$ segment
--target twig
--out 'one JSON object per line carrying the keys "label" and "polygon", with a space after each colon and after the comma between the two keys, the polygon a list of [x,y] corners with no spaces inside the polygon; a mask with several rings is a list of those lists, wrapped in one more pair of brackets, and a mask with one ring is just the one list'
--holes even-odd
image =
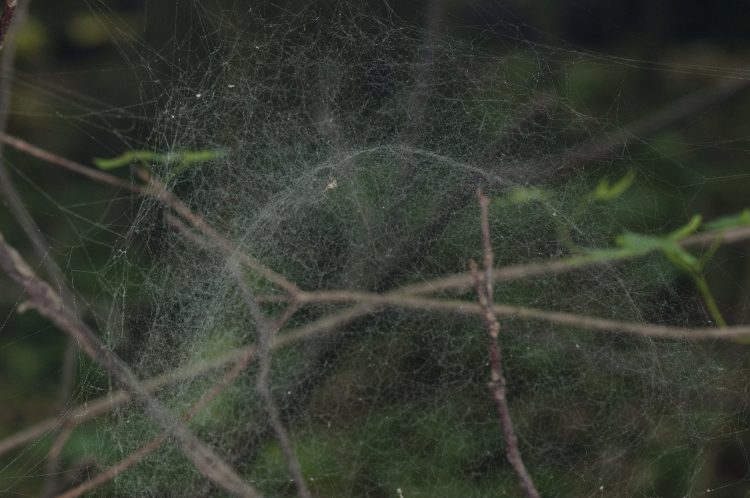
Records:
{"label": "twig", "polygon": [[[144,459],[164,444],[167,439],[167,433],[162,433],[152,439],[122,460],[98,475],[73,488],[58,496],[57,498],[76,498],[110,481]],[[237,362],[234,367],[227,372],[222,379],[199,399],[182,418],[187,422],[229,386],[252,361],[254,350],[247,349]]]}
{"label": "twig", "polygon": [[[521,280],[534,277],[567,273],[576,270],[591,267],[608,265],[636,258],[639,255],[621,256],[595,258],[583,256],[575,256],[535,263],[528,263],[498,267],[493,269],[493,283]],[[470,273],[466,272],[449,275],[421,283],[413,284],[402,287],[400,291],[411,294],[429,294],[450,291],[463,292],[469,290],[472,286],[472,279]],[[681,240],[677,243],[683,247],[701,247],[710,245],[717,240],[724,244],[734,243],[750,239],[750,226],[734,228],[727,230],[718,230],[692,235]]]}
{"label": "twig", "polygon": [[[697,341],[702,340],[726,340],[750,337],[750,325],[733,326],[722,328],[709,327],[699,328],[689,328],[621,321],[564,312],[552,311],[512,305],[494,304],[493,311],[498,316],[529,320],[535,320],[589,330],[618,333],[654,338]],[[347,317],[347,321],[361,315],[365,306],[368,312],[379,307],[401,308],[425,311],[434,311],[473,315],[481,314],[481,307],[476,303],[455,299],[440,299],[415,296],[398,292],[383,294],[341,291],[303,293],[299,295],[299,303],[360,303],[357,312]],[[343,311],[322,319],[331,319],[336,325],[340,325],[339,318]],[[298,331],[285,332],[283,338]],[[348,308],[346,312],[353,313],[354,309]],[[318,322],[312,322],[316,330]]]}
{"label": "twig", "polygon": [[69,427],[64,427],[58,431],[47,456],[47,464],[45,468],[45,478],[42,495],[44,497],[51,497],[56,495],[59,484],[58,480],[60,464],[60,458],[65,445],[72,434],[73,428]]}
{"label": "twig", "polygon": [[65,308],[59,295],[48,285],[36,276],[33,271],[17,252],[5,242],[4,237],[0,233],[0,268],[23,288],[29,299],[30,305],[59,328],[75,338],[82,350],[101,366],[115,380],[146,408],[151,417],[177,442],[185,455],[204,476],[231,494],[244,497],[255,498],[260,496],[254,488],[242,480],[240,476],[211,449],[201,441],[181,422],[175,419],[161,403],[155,399],[125,363],[114,353],[105,346],[93,331]]}
{"label": "twig", "polygon": [[522,488],[526,496],[530,498],[539,498],[540,496],[522,458],[514,428],[507,399],[506,382],[503,371],[502,360],[502,350],[499,343],[500,326],[493,309],[492,268],[494,259],[491,244],[489,226],[489,199],[479,190],[477,194],[480,206],[483,249],[484,276],[479,274],[476,261],[470,260],[470,268],[483,318],[489,335],[489,353],[491,369],[489,387],[497,409],[506,444],[506,456],[518,477]]}
{"label": "twig", "polygon": [[[269,386],[272,361],[272,340],[277,329],[260,307],[253,294],[248,287],[243,277],[239,266],[230,259],[228,263],[229,269],[238,284],[244,301],[255,323],[259,334],[258,347],[258,358],[259,368],[256,383],[256,388],[261,398],[271,426],[280,445],[285,463],[297,489],[298,497],[303,498],[313,498],[307,487],[293,443],[283,422],[279,411]],[[291,306],[297,306],[293,302]]]}
{"label": "twig", "polygon": [[[0,188],[3,198],[14,218],[28,238],[48,277],[54,282],[65,305],[77,315],[76,296],[66,282],[64,274],[49,253],[49,246],[15,187],[11,176],[5,163],[3,146],[0,142]],[[7,127],[11,107],[12,85],[16,51],[15,38],[13,34],[24,20],[30,1],[22,0],[20,6],[16,0],[6,0],[0,23],[0,48],[2,48],[7,34],[11,32],[10,39],[0,57],[0,68],[2,80],[0,84],[0,134],[4,134]],[[58,399],[60,409],[66,405],[74,386],[78,347],[75,341],[69,336],[65,349]],[[43,496],[47,498],[55,493],[58,486],[58,477],[60,451],[50,452],[46,463]],[[66,441],[65,433],[59,433],[60,441]]]}
{"label": "twig", "polygon": [[[381,307],[396,307],[426,311],[435,311],[473,315],[478,315],[482,312],[479,304],[461,300],[434,299],[395,293],[386,295],[359,293],[348,296],[343,293],[334,296],[321,293],[315,298],[307,294],[301,295],[305,302],[319,302],[360,303],[319,319],[309,324],[292,329],[277,337],[272,343],[272,348],[284,347],[300,341],[318,337]],[[658,339],[696,341],[729,340],[750,337],[750,326],[732,326],[719,329],[714,327],[696,328],[686,328],[618,321],[563,312],[548,311],[531,308],[493,304],[493,310],[497,316],[529,320],[537,320],[554,324],[595,331],[618,333]],[[62,424],[78,425],[106,413],[114,408],[130,401],[130,395],[123,391],[116,391],[106,396],[93,400],[70,411],[62,421],[55,418],[47,419],[0,441],[0,455],[10,452],[35,440]],[[254,346],[249,346],[245,349],[236,351],[210,361],[180,369],[157,376],[144,382],[147,391],[155,391],[165,386],[196,377],[235,361],[248,351],[254,351]]]}
{"label": "twig", "polygon": [[[493,282],[518,280],[539,276],[565,273],[582,268],[605,265],[630,259],[628,256],[608,259],[594,259],[576,256],[554,260],[505,266],[493,269]],[[10,135],[0,133],[0,141],[21,151],[55,165],[60,166],[95,180],[145,195],[155,195],[142,187],[51,153]],[[449,291],[468,291],[472,286],[471,274],[467,272],[442,277],[429,281],[402,287],[401,292],[412,294],[425,294]],[[732,229],[712,231],[693,235],[678,242],[682,247],[707,246],[719,238],[723,244],[739,242],[750,239],[750,227],[740,227]],[[174,204],[166,203],[170,207],[180,206],[180,211],[188,216],[187,221],[207,236],[218,235],[214,245],[226,253],[234,253],[238,248],[230,241],[219,234],[199,216],[189,210],[180,200]],[[267,268],[264,272],[270,281],[278,280],[283,283],[283,288],[291,293],[299,292],[298,287]],[[258,261],[240,252],[240,261],[252,268],[250,264],[259,265]],[[175,199],[162,184],[155,184],[156,191],[164,191],[168,194],[162,200],[168,198]],[[173,218],[167,217],[167,221],[174,226]]]}
{"label": "twig", "polygon": [[[289,331],[274,342],[274,348],[324,333],[376,310],[381,306],[397,306],[416,309],[478,314],[479,309],[475,304],[453,300],[432,300],[418,297],[413,294],[435,293],[450,290],[462,291],[471,288],[471,274],[461,273],[421,283],[404,286],[389,294],[373,294],[348,291],[301,293],[296,297],[299,302],[338,302],[359,303],[349,308],[324,317],[310,324]],[[682,328],[622,322],[561,312],[553,312],[520,307],[495,305],[496,314],[523,319],[530,319],[593,330],[617,332],[663,339],[694,340],[732,339],[750,336],[750,326],[730,327],[720,330],[712,328]],[[129,394],[121,390],[71,410],[67,416],[60,419],[47,419],[0,441],[0,455],[21,447],[63,424],[77,424],[85,422],[129,401]],[[582,268],[610,263],[622,260],[587,260],[574,257],[535,263],[505,266],[493,270],[493,282],[515,280],[544,275],[563,273]],[[236,360],[239,353],[231,353],[213,361],[180,369],[153,378],[143,383],[150,392],[169,384],[197,376]],[[37,148],[18,139],[0,134],[0,140],[24,152],[106,183],[114,184],[110,181],[98,179],[100,175],[119,181],[117,178],[64,159]],[[693,235],[679,242],[685,247],[709,245],[719,236],[725,244],[750,239],[750,226],[719,232],[710,232]],[[166,220],[186,234],[191,234],[194,241],[201,241],[183,224],[174,223],[177,218],[168,216]],[[125,182],[132,192],[146,193],[141,187]],[[280,300],[289,300],[283,296],[274,296]]]}
{"label": "twig", "polygon": [[268,267],[255,258],[240,250],[237,245],[225,237],[203,219],[203,217],[196,213],[171,193],[161,181],[149,175],[143,170],[139,168],[138,173],[144,181],[148,182],[146,193],[172,209],[201,233],[209,239],[211,243],[221,250],[225,255],[235,257],[244,265],[249,267],[268,280],[286,291],[290,296],[294,296],[299,290],[298,286]]}
{"label": "twig", "polygon": [[76,498],[110,481],[132,466],[139,462],[160,447],[165,442],[167,438],[165,434],[161,434],[142,446],[119,462],[105,471],[75,487],[57,496],[56,498]]}
{"label": "twig", "polygon": [[6,0],[4,8],[1,16],[0,17],[0,49],[2,49],[4,44],[5,38],[9,30],[18,2],[17,0]]}
{"label": "twig", "polygon": [[135,184],[117,177],[86,166],[40,148],[23,140],[3,132],[0,135],[0,142],[5,144],[19,151],[46,162],[53,165],[59,166],[70,171],[89,178],[95,181],[132,192],[141,194],[145,193],[145,189]]}
{"label": "twig", "polygon": [[47,162],[64,168],[87,177],[93,180],[143,195],[150,196],[173,210],[200,232],[206,236],[220,249],[227,254],[238,253],[241,262],[254,270],[292,295],[299,290],[292,282],[272,270],[250,255],[238,250],[237,246],[221,234],[170,192],[163,183],[140,170],[138,172],[141,178],[149,184],[143,187],[49,152],[22,140],[4,133],[0,133],[0,141],[20,151]]}
{"label": "twig", "polygon": [[[161,434],[148,442],[131,454],[102,473],[57,497],[58,498],[76,498],[110,481],[144,459],[166,442],[166,434]],[[245,348],[234,355],[235,361],[233,368],[226,372],[222,379],[208,390],[201,397],[183,416],[183,420],[188,421],[202,410],[236,380],[243,371],[249,366],[256,354],[256,348],[251,346]],[[292,304],[283,312],[281,316],[273,325],[278,331],[292,316],[297,309],[297,305]]]}
{"label": "twig", "polygon": [[[478,308],[474,304],[457,300],[443,300],[420,298],[420,294],[436,293],[450,290],[459,291],[467,290],[472,280],[471,273],[460,273],[417,284],[409,284],[387,293],[374,293],[350,290],[314,291],[299,291],[292,300],[298,304],[319,303],[355,303],[372,305],[366,312],[360,309],[352,314],[353,319],[380,306],[400,307],[416,309],[465,313],[477,313]],[[680,339],[729,339],[743,336],[744,327],[736,327],[727,335],[714,335],[715,329],[705,329],[707,333],[702,334],[700,329],[665,327],[607,320],[561,312],[553,312],[515,306],[503,305],[496,311],[506,316],[533,319],[597,330],[607,330],[653,337]],[[537,276],[563,273],[587,267],[614,263],[631,259],[636,256],[601,259],[596,259],[577,256],[556,260],[494,268],[491,274],[493,282],[501,282],[525,279]],[[703,246],[718,243],[734,243],[750,238],[750,227],[741,227],[734,229],[696,234],[679,241],[683,247]],[[206,250],[211,250],[211,244],[205,239],[192,231],[174,216],[167,215],[167,222],[176,229],[187,239]],[[290,302],[290,297],[282,295],[262,295],[255,298],[260,302]]]}

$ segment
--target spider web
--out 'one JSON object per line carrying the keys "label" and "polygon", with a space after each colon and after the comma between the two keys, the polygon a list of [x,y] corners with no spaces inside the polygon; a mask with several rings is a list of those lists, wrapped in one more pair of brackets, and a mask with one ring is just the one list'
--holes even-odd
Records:
{"label": "spider web", "polygon": [[[43,194],[46,204],[39,212],[42,227],[64,219],[75,239],[49,237],[51,257],[61,262],[75,285],[77,273],[95,273],[96,287],[76,287],[109,346],[129,362],[140,379],[170,378],[154,394],[177,414],[185,412],[223,376],[237,350],[259,342],[260,331],[241,291],[245,286],[273,319],[284,314],[284,294],[268,278],[245,266],[239,283],[231,271],[231,259],[247,253],[307,291],[387,291],[464,271],[469,258],[481,259],[481,237],[475,193],[480,186],[491,199],[491,241],[498,266],[556,259],[607,246],[622,232],[666,233],[687,223],[702,189],[746,181],[747,176],[712,175],[685,156],[719,144],[696,139],[692,144],[649,142],[637,156],[624,149],[608,150],[577,168],[560,161],[581,145],[595,144],[620,120],[616,108],[608,118],[592,118],[564,90],[579,64],[626,72],[656,66],[657,71],[735,77],[733,69],[625,60],[527,41],[516,26],[498,26],[459,37],[407,23],[385,3],[375,8],[354,2],[333,2],[322,7],[286,8],[268,2],[224,4],[201,2],[170,8],[147,2],[146,25],[175,24],[168,43],[157,47],[128,32],[117,12],[101,1],[88,5],[117,42],[128,73],[137,81],[139,105],[106,104],[19,73],[13,80],[21,96],[42,95],[60,117],[57,126],[92,136],[105,156],[136,149],[159,151],[219,151],[221,158],[176,170],[174,164],[148,163],[151,174],[233,244],[229,255],[170,222],[171,211],[152,198],[85,192],[63,200],[49,195],[52,185],[27,174],[19,159],[9,162],[24,188]],[[512,413],[526,464],[544,496],[739,496],[747,490],[747,411],[745,350],[737,345],[665,340],[596,332],[516,318],[501,318],[501,338]],[[520,496],[517,480],[505,458],[505,444],[486,384],[490,373],[485,330],[477,316],[385,306],[273,350],[270,390],[292,439],[307,484],[314,496]],[[658,252],[641,258],[496,284],[494,302],[637,322],[696,327],[713,323],[692,282]],[[265,496],[295,496],[297,491],[257,390],[257,366],[253,364],[189,423],[192,429]],[[90,403],[119,389],[80,354],[76,387],[63,413],[83,417],[63,451],[63,462],[80,482],[130,455],[161,431],[140,407],[124,402],[97,418],[84,417]],[[206,481],[173,445],[167,444],[96,492],[102,496],[222,496],[222,491]],[[2,485],[6,490],[44,474],[45,456],[57,427],[5,461]],[[349,308],[349,303],[307,303],[284,325],[279,337]],[[591,195],[602,178],[623,178],[632,171],[636,182],[622,195],[603,203]],[[715,274],[738,283],[724,265],[747,255],[721,249]],[[725,458],[739,460],[744,471],[722,476]],[[654,163],[666,156],[674,162],[669,174],[654,171]],[[475,301],[474,293],[455,290],[441,296]],[[33,340],[28,336],[2,343],[0,350]]]}

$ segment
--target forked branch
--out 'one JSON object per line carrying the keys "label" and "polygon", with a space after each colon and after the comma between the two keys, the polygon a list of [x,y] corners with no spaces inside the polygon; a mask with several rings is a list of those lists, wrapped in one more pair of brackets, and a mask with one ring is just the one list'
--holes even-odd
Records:
{"label": "forked branch", "polygon": [[23,288],[29,300],[29,305],[77,341],[83,351],[95,361],[135,399],[144,406],[152,418],[156,422],[176,441],[183,452],[201,474],[231,494],[247,498],[255,498],[260,496],[256,490],[248,484],[225,462],[209,447],[195,436],[186,425],[173,417],[166,407],[156,400],[130,369],[116,354],[106,347],[92,330],[65,307],[59,295],[45,282],[39,279],[17,251],[8,244],[0,232],[0,268],[13,280]]}
{"label": "forked branch", "polygon": [[469,260],[470,268],[482,314],[489,337],[490,379],[488,386],[497,409],[506,445],[506,455],[520,482],[521,487],[528,498],[539,498],[540,496],[522,458],[514,428],[507,399],[506,382],[503,371],[502,360],[502,351],[499,341],[500,325],[493,311],[492,267],[494,258],[491,246],[489,227],[489,199],[479,190],[478,195],[481,213],[481,222],[483,246],[483,275],[479,273],[478,267],[475,261]]}
{"label": "forked branch", "polygon": [[[258,331],[258,362],[259,366],[256,383],[256,388],[264,406],[271,427],[281,448],[287,469],[295,484],[299,498],[313,498],[304,479],[298,458],[292,441],[286,428],[283,423],[280,412],[270,389],[270,378],[272,362],[272,340],[278,328],[260,307],[255,297],[245,282],[240,267],[231,258],[228,262],[229,269],[237,283],[242,295],[243,300],[251,315]],[[296,303],[291,303],[291,309],[296,308]]]}

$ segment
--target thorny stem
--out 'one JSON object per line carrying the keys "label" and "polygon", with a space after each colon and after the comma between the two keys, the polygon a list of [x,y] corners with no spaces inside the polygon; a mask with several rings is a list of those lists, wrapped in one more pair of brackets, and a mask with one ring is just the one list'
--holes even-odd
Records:
{"label": "thorny stem", "polygon": [[480,276],[476,262],[470,259],[469,264],[482,314],[489,336],[490,378],[488,385],[497,409],[506,444],[506,456],[518,477],[523,491],[528,498],[539,498],[540,496],[530,475],[523,461],[514,429],[506,394],[506,380],[504,376],[502,362],[502,352],[499,341],[500,325],[493,311],[492,296],[492,280],[493,254],[491,244],[489,226],[489,199],[479,190],[477,194],[480,206],[483,249],[484,275]]}
{"label": "thorny stem", "polygon": [[15,249],[10,246],[0,233],[0,267],[8,276],[22,287],[29,299],[29,304],[45,317],[76,340],[83,351],[95,361],[135,399],[145,407],[151,416],[178,444],[185,455],[204,476],[231,494],[247,498],[255,498],[261,496],[254,488],[243,481],[241,477],[209,447],[195,436],[183,423],[175,419],[161,403],[155,399],[127,365],[113,352],[105,346],[94,332],[64,306],[60,297],[47,283],[39,279]]}

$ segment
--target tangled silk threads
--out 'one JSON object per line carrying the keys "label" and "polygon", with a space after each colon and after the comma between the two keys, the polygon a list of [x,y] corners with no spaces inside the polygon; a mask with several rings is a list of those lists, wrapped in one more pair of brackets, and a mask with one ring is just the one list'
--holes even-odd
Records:
{"label": "tangled silk threads", "polygon": [[[466,269],[468,259],[482,254],[475,190],[481,186],[490,198],[491,241],[499,264],[529,262],[573,254],[585,247],[604,247],[627,226],[628,194],[600,203],[590,194],[600,179],[612,173],[639,172],[640,165],[614,157],[588,164],[584,175],[560,170],[553,160],[603,127],[603,123],[581,115],[555,88],[550,55],[528,43],[500,51],[412,27],[384,8],[380,13],[340,4],[288,14],[267,5],[252,10],[208,11],[209,5],[195,4],[206,24],[187,35],[198,47],[169,63],[174,77],[158,87],[159,115],[148,145],[154,150],[222,151],[215,159],[180,168],[167,161],[150,165],[153,174],[236,246],[307,291],[342,289],[383,291]],[[316,496],[491,496],[515,492],[517,482],[504,461],[504,444],[486,389],[488,372],[485,333],[476,318],[409,310],[375,309],[324,334],[274,351],[268,386],[291,439],[311,493]],[[524,459],[543,495],[596,496],[603,488],[631,497],[677,483],[686,491],[701,483],[703,464],[726,434],[735,434],[742,407],[742,367],[733,353],[681,342],[598,334],[509,318],[504,321],[502,341],[510,404]],[[124,288],[123,274],[139,282],[118,304],[126,319],[110,325],[114,346],[134,328],[141,332],[128,343],[140,378],[212,359],[259,340],[259,333],[224,253],[198,245],[167,225],[158,203],[145,200],[128,238],[148,256],[125,261],[128,272],[102,272],[114,290]],[[676,289],[677,271],[656,254],[632,262],[497,285],[494,302],[646,322],[694,325],[700,306]],[[192,427],[267,497],[294,493],[281,451],[256,390],[256,368],[252,366],[191,422]],[[211,489],[172,446],[164,446],[155,457],[119,476],[111,487],[122,496],[211,494]],[[96,450],[102,463],[117,461],[158,432],[139,408],[125,404],[96,424]],[[223,375],[215,370],[162,389],[157,395],[176,412],[185,411]],[[301,326],[343,309],[344,305],[316,304],[298,310],[288,325]],[[279,295],[279,289],[257,272],[243,268],[244,283],[253,296]],[[277,320],[285,310],[279,303],[263,304],[265,313]],[[649,193],[648,175],[636,175],[634,190]]]}

